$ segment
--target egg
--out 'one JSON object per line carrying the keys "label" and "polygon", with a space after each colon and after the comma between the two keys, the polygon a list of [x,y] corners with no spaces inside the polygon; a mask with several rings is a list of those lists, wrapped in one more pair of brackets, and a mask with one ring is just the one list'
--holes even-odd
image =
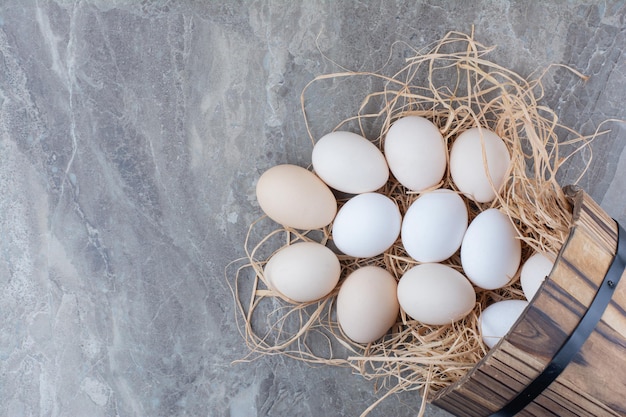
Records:
{"label": "egg", "polygon": [[381,254],[394,244],[399,235],[401,226],[401,215],[398,207],[394,201],[380,193],[364,193],[353,197],[344,204],[338,212],[332,226],[332,236],[335,244],[340,251],[347,255],[360,258],[371,257]]}
{"label": "egg", "polygon": [[440,131],[432,122],[425,118],[417,116],[406,116],[395,121],[389,129],[386,135],[384,145],[384,154],[390,169],[396,179],[409,190],[420,191],[436,186],[442,179],[446,169],[447,153],[446,145]]}
{"label": "egg", "polygon": [[461,133],[453,143],[450,153],[450,172],[453,182],[462,193],[477,202],[483,203],[492,201],[496,195],[494,190],[500,190],[504,183],[510,164],[510,156],[504,141],[492,131],[484,128],[472,128]]}
{"label": "egg", "polygon": [[520,282],[525,296],[528,301],[531,301],[545,279],[550,273],[555,263],[545,255],[541,253],[535,253],[525,261],[520,272]]}
{"label": "egg", "polygon": [[264,268],[264,275],[271,289],[282,295],[290,301],[299,302],[309,302],[317,300],[329,294],[336,286],[339,280],[341,271],[340,263],[336,255],[330,249],[319,243],[313,242],[299,242],[283,248],[273,255],[266,264]]}
{"label": "egg", "polygon": [[351,194],[356,194],[375,191],[385,185],[389,176],[389,170],[385,159],[381,151],[371,142],[365,138],[355,133],[344,131],[336,131],[323,136],[315,145],[312,152],[312,163],[314,171],[325,183],[336,190]]}
{"label": "egg", "polygon": [[399,312],[399,306],[397,298],[397,283],[394,277],[385,269],[375,266],[366,266],[355,270],[343,282],[338,293],[336,306],[337,310],[337,320],[342,330],[347,337],[358,343],[370,343],[382,337],[396,322]]}
{"label": "egg", "polygon": [[397,291],[398,300],[401,307],[410,317],[425,324],[432,325],[440,325],[449,324],[466,316],[474,307],[476,299],[474,288],[463,274],[449,266],[437,263],[424,263],[411,268],[402,276],[398,284]]}
{"label": "egg", "polygon": [[402,220],[401,233],[402,243],[409,256],[420,262],[440,262],[452,256],[460,247],[466,230],[468,226],[468,215],[467,208],[462,198],[452,190],[440,189],[430,192],[424,193],[410,205]]}
{"label": "egg", "polygon": [[528,305],[528,302],[523,300],[503,300],[495,303],[487,307],[481,314],[479,318],[479,325],[482,339],[489,348],[493,348],[510,330]]}
{"label": "egg", "polygon": [[284,164],[272,167],[263,173],[257,182],[256,189],[257,200],[264,213],[270,218],[280,224],[297,229],[309,230],[325,227],[331,223],[337,212],[337,202],[335,196],[325,183],[314,174],[304,168],[294,165]]}
{"label": "egg", "polygon": [[489,290],[500,288],[508,284],[517,271],[521,260],[521,244],[517,236],[516,230],[508,217],[498,209],[492,208],[482,212],[470,223],[462,241],[461,250],[461,264],[466,275],[474,285]]}

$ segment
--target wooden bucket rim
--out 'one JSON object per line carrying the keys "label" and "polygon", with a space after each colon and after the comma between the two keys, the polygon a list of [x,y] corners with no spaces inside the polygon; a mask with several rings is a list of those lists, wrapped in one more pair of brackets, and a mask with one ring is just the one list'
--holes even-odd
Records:
{"label": "wooden bucket rim", "polygon": [[[498,350],[502,344],[509,343],[509,339],[522,327],[525,320],[527,311],[534,307],[534,302],[538,299],[537,294],[528,304],[522,313],[513,325],[508,333],[492,348],[487,353],[475,366],[456,382],[432,396],[429,401],[436,404],[440,400],[445,399],[448,393],[452,392],[462,387],[472,379],[474,375],[482,371],[483,367]],[[550,273],[542,283],[537,293],[538,295],[551,279],[551,276],[557,265],[562,259],[562,254],[568,244],[583,210],[585,205],[585,198],[586,194],[582,188],[575,185],[569,185],[562,188],[569,202],[572,213],[572,217],[570,223],[570,232],[566,241],[561,248]],[[617,246],[617,237],[615,242]]]}

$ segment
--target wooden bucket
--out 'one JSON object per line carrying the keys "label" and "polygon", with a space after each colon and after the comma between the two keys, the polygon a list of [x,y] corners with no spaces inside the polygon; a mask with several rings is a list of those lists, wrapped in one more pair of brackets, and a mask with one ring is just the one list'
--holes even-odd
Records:
{"label": "wooden bucket", "polygon": [[569,237],[560,252],[552,271],[525,311],[507,335],[461,380],[438,393],[431,402],[459,417],[552,416],[626,416],[626,284],[622,278],[626,256],[626,233],[585,193],[577,187],[565,187],[564,191],[574,207]]}

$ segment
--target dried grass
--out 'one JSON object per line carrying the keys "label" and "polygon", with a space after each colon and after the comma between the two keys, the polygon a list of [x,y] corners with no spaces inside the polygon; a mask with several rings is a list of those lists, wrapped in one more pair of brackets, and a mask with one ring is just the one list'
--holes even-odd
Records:
{"label": "dried grass", "polygon": [[[395,119],[408,115],[425,116],[439,126],[449,148],[459,133],[477,125],[494,130],[505,141],[512,158],[509,178],[499,196],[490,204],[467,203],[471,219],[487,208],[498,207],[509,215],[524,243],[523,260],[536,250],[556,254],[567,237],[571,210],[555,176],[561,167],[575,153],[586,147],[602,131],[590,136],[584,136],[560,124],[554,111],[541,103],[543,96],[542,78],[549,69],[529,81],[514,72],[488,60],[486,56],[492,49],[475,41],[473,35],[450,32],[425,53],[415,52],[402,70],[391,76],[369,72],[342,72],[317,77],[302,92],[301,103],[310,138],[314,142],[306,112],[306,91],[316,83],[348,77],[371,77],[384,81],[384,90],[368,94],[361,103],[358,113],[333,129],[344,129],[351,123],[359,127],[361,135],[369,138],[381,148],[387,131]],[[330,228],[305,232],[279,227],[257,243],[249,240],[256,230],[273,226],[272,220],[261,218],[251,226],[245,243],[246,257],[237,270],[227,274],[238,310],[237,325],[251,353],[241,361],[252,360],[260,356],[278,354],[320,365],[348,366],[364,377],[375,381],[381,397],[364,411],[364,416],[387,397],[399,391],[420,390],[424,399],[460,379],[486,354],[477,326],[478,316],[484,307],[497,300],[523,298],[517,275],[507,287],[495,291],[477,290],[476,307],[465,319],[447,326],[428,326],[412,320],[402,312],[390,333],[378,341],[365,345],[352,342],[342,332],[336,321],[333,307],[338,289],[315,303],[295,304],[270,291],[263,275],[263,268],[268,258],[257,254],[273,252],[299,241],[331,242]],[[378,257],[363,260],[340,255],[343,278],[361,265],[381,265],[398,278],[417,262],[408,257],[399,240],[394,246]],[[417,197],[392,179],[380,192],[395,200],[403,213]],[[456,190],[448,171],[440,186]],[[461,270],[458,254],[443,263]],[[559,141],[557,131],[567,133],[572,139]],[[365,125],[380,125],[380,131],[367,131]],[[584,75],[565,67],[584,80]],[[571,149],[566,155],[562,154],[564,148]],[[366,112],[372,108],[378,109],[375,113]],[[276,246],[277,236],[283,243]]]}

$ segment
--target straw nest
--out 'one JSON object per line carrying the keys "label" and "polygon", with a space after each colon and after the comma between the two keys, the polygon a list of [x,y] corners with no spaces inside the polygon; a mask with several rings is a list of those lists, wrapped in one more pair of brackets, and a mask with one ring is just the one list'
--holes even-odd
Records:
{"label": "straw nest", "polygon": [[[313,84],[346,77],[373,77],[383,81],[384,89],[366,94],[357,114],[333,128],[340,131],[348,122],[359,127],[361,135],[370,139],[382,149],[386,133],[393,121],[408,114],[427,117],[439,127],[449,149],[458,134],[472,127],[481,126],[493,130],[505,141],[512,159],[508,180],[498,197],[492,203],[480,204],[467,201],[470,220],[486,208],[497,207],[507,214],[516,226],[523,245],[522,262],[535,250],[557,254],[568,234],[570,209],[556,177],[560,167],[598,135],[584,136],[560,124],[555,112],[541,103],[543,92],[542,78],[548,69],[530,81],[508,69],[489,61],[486,56],[493,48],[482,45],[471,35],[451,31],[424,53],[416,52],[400,71],[390,76],[379,73],[346,72],[323,75],[313,80],[301,94],[302,110],[308,127],[306,92]],[[365,378],[375,380],[380,399],[363,411],[364,416],[389,395],[403,390],[420,390],[423,397],[422,409],[431,395],[457,381],[487,353],[478,330],[478,317],[483,308],[495,301],[524,298],[516,275],[506,288],[492,291],[478,289],[475,309],[463,320],[444,326],[428,326],[412,320],[402,312],[393,328],[382,339],[367,345],[356,344],[343,335],[336,321],[334,306],[339,286],[330,294],[317,302],[301,304],[292,303],[269,290],[263,274],[263,267],[271,254],[288,245],[301,241],[331,242],[330,227],[306,232],[280,227],[264,216],[251,225],[245,244],[246,258],[230,265],[226,273],[237,308],[237,325],[251,353],[241,361],[252,360],[263,355],[279,354],[311,363],[351,367]],[[417,263],[406,254],[399,239],[384,255],[366,259],[356,259],[341,255],[342,279],[359,266],[378,265],[391,272],[397,278]],[[403,214],[419,194],[410,192],[392,178],[380,192],[395,200]],[[459,254],[443,262],[461,271]],[[457,189],[447,173],[439,187]],[[255,239],[259,231],[273,226],[277,227],[266,236]],[[382,126],[376,131],[366,131],[365,124]],[[559,140],[557,133],[567,133],[568,141]],[[583,75],[566,68],[583,79]]]}

